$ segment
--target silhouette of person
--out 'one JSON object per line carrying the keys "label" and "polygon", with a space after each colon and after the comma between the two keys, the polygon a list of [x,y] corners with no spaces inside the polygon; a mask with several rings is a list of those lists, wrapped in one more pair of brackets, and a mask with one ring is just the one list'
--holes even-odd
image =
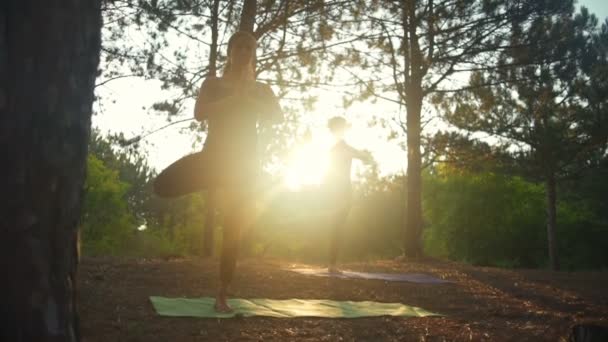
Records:
{"label": "silhouette of person", "polygon": [[220,195],[224,213],[223,236],[220,261],[220,283],[215,304],[216,312],[228,312],[232,311],[227,302],[227,291],[235,273],[237,256],[242,232],[252,225],[255,218],[255,187],[259,166],[257,154],[257,123],[262,120],[282,120],[282,112],[277,99],[269,85],[255,81],[255,62],[256,38],[248,32],[240,31],[232,35],[228,42],[227,61],[221,77],[211,77],[204,80],[195,104],[194,117],[200,121],[207,120],[208,134],[202,151],[182,158],[169,166],[159,174],[154,183],[154,190],[160,197],[176,197],[205,189]]}
{"label": "silhouette of person", "polygon": [[331,204],[332,212],[330,224],[332,229],[331,234],[328,271],[334,273],[341,273],[337,266],[337,261],[341,247],[342,235],[343,227],[351,208],[352,200],[351,168],[353,159],[359,159],[365,162],[372,162],[373,160],[369,152],[356,149],[346,143],[344,137],[346,133],[350,128],[350,123],[343,117],[336,116],[328,120],[328,127],[336,142],[331,149],[330,154],[329,166],[324,183],[328,200]]}

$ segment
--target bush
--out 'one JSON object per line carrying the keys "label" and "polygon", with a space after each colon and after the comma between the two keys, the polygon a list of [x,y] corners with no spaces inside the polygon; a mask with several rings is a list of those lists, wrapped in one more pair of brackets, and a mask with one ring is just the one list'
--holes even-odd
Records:
{"label": "bush", "polygon": [[93,255],[114,255],[119,254],[125,249],[125,245],[135,231],[135,218],[129,210],[125,197],[129,185],[119,180],[117,171],[109,169],[98,159],[94,155],[89,155],[87,166],[87,176],[85,186],[86,191],[85,196],[81,230],[82,244],[82,250],[84,254]]}
{"label": "bush", "polygon": [[[424,205],[428,226],[424,232],[424,241],[427,252],[432,255],[469,262],[478,265],[491,265],[503,267],[543,267],[548,264],[546,234],[546,209],[544,187],[524,180],[520,178],[490,173],[476,174],[445,172],[440,175],[427,175],[425,179]],[[585,203],[563,200],[558,203],[557,221],[559,253],[563,267],[568,269],[605,267],[608,263],[608,253],[605,248],[608,242],[608,230],[606,224],[587,208]]]}

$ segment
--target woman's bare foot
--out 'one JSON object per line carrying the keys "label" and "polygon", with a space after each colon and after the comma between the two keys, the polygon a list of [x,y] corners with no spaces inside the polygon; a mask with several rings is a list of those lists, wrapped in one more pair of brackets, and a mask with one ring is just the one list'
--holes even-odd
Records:
{"label": "woman's bare foot", "polygon": [[232,313],[233,309],[228,305],[226,297],[218,295],[216,298],[216,301],[214,305],[214,308],[217,313]]}

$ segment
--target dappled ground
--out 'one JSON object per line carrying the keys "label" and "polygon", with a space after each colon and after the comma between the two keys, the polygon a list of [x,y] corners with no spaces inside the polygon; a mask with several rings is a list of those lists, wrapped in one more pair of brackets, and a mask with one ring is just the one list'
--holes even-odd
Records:
{"label": "dappled ground", "polygon": [[291,319],[257,317],[225,319],[176,318],[161,317],[156,314],[148,298],[152,295],[172,297],[190,297],[213,296],[217,277],[217,261],[200,259],[147,260],[103,258],[84,258],[81,264],[79,277],[82,330],[86,341],[293,341],[558,341],[567,335],[570,327],[581,322],[608,325],[608,272],[578,272],[574,273],[527,270],[509,270],[476,267],[443,261],[405,262],[386,261],[347,264],[344,268],[359,271],[428,273],[455,282],[450,284],[422,284],[387,282],[374,280],[344,280],[302,275],[281,269],[292,264],[277,261],[245,260],[240,263],[233,295],[240,298],[366,300],[385,302],[400,302],[443,314],[444,317],[411,318],[391,317],[344,319],[299,318]]}

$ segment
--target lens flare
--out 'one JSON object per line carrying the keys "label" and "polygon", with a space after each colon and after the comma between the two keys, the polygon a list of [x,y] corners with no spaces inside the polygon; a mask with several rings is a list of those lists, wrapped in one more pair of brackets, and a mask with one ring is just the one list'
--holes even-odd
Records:
{"label": "lens flare", "polygon": [[284,175],[284,183],[287,188],[291,190],[298,190],[305,186],[318,185],[322,182],[327,170],[328,162],[328,148],[321,143],[309,143],[301,146],[291,155],[288,166]]}

